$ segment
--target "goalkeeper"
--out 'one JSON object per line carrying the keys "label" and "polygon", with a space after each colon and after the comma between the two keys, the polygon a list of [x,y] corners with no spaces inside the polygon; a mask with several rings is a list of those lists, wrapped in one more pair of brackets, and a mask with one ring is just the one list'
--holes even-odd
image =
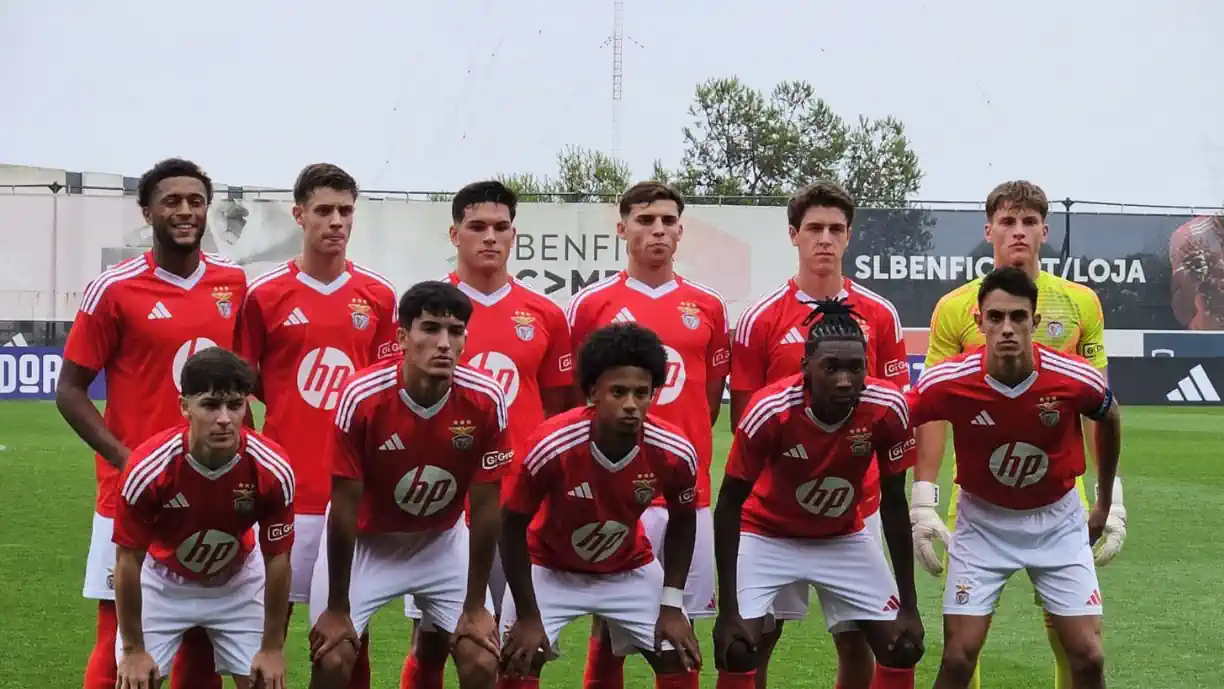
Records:
{"label": "goalkeeper", "polygon": [[[1039,251],[1048,234],[1048,198],[1038,186],[1022,180],[999,184],[986,199],[985,239],[993,245],[995,266],[1011,265],[1026,270],[1035,280],[1039,290],[1038,311],[1043,319],[1033,339],[1060,351],[1077,353],[1105,373],[1107,361],[1104,345],[1103,314],[1098,296],[1089,288],[1040,270]],[[945,570],[943,559],[935,553],[934,541],[939,540],[946,549],[954,525],[958,487],[954,485],[948,507],[947,527],[938,515],[938,478],[948,430],[946,422],[935,422],[917,428],[918,452],[911,497],[911,518],[916,559],[932,575],[941,576]],[[932,315],[925,366],[931,367],[954,355],[982,348],[985,339],[974,322],[980,278],[947,293],[936,306]],[[1120,479],[1114,483],[1112,506],[1104,533],[1095,548],[1095,563],[1099,568],[1114,558],[1122,548],[1126,533],[1126,517]],[[1046,616],[1046,629],[1055,657],[1055,689],[1071,689],[1071,676],[1067,658]],[[980,689],[980,663],[974,671],[971,689]],[[1087,509],[1088,501],[1082,477],[1076,486]],[[1093,437],[1086,428],[1085,437]]]}

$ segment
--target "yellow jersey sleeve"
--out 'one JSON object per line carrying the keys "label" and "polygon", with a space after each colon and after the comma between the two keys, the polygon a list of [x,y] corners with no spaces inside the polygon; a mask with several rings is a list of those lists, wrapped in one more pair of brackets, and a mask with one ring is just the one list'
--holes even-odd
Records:
{"label": "yellow jersey sleeve", "polygon": [[938,301],[933,311],[929,328],[925,367],[929,368],[965,351],[967,331],[976,331],[976,325],[973,320],[973,313],[976,302],[977,286],[980,280],[974,280],[947,293]]}
{"label": "yellow jersey sleeve", "polygon": [[1108,363],[1104,340],[1104,320],[1103,311],[1099,298],[1092,289],[1077,283],[1070,283],[1069,296],[1077,303],[1080,316],[1081,329],[1079,341],[1076,347],[1076,353],[1088,360],[1097,369],[1104,370]]}

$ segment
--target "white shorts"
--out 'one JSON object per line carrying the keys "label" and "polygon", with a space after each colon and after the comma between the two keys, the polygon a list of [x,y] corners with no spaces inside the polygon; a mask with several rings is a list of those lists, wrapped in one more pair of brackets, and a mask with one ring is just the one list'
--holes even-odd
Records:
{"label": "white shorts", "polygon": [[[350,579],[350,615],[357,632],[362,634],[375,613],[393,600],[410,593],[423,608],[423,622],[448,633],[454,633],[466,597],[469,555],[468,532],[461,520],[448,530],[440,532],[398,533],[359,535],[355,543]],[[317,558],[311,586],[310,617],[312,626],[328,604],[328,560],[324,547]],[[486,604],[492,612],[492,601],[486,592]]]}
{"label": "white shorts", "polygon": [[[655,629],[660,607],[663,583],[663,568],[657,559],[648,564],[630,571],[611,574],[592,574],[558,571],[535,565],[531,566],[534,591],[543,625],[550,643],[548,657],[552,659],[560,656],[559,635],[566,624],[587,614],[597,615],[607,623],[614,654],[624,656],[642,650],[654,651],[655,645]],[[512,593],[507,589],[502,606],[501,628],[503,640],[517,617]],[[675,647],[664,641],[662,651],[671,650]]]}
{"label": "white shorts", "polygon": [[[232,578],[218,586],[207,586],[182,578],[147,557],[141,572],[142,607],[142,625],[145,647],[157,664],[162,677],[168,676],[185,632],[194,627],[203,627],[211,641],[218,674],[249,676],[254,656],[261,648],[264,625],[264,604],[265,574],[262,555],[256,549]],[[122,660],[122,633],[116,637],[116,661]]]}
{"label": "white shorts", "polygon": [[804,587],[804,598],[808,584],[815,587],[828,629],[859,620],[895,620],[898,607],[898,590],[882,549],[868,528],[855,533],[830,539],[783,539],[741,532],[738,560],[738,597],[741,615],[745,620],[770,616],[776,619],[775,602],[780,591],[797,583]]}
{"label": "white shorts", "polygon": [[[488,585],[495,617],[500,617],[502,601],[506,590],[506,582],[499,551],[495,549]],[[419,622],[422,618],[422,613],[416,605],[412,595],[404,595],[405,616]],[[426,631],[435,631],[432,626],[421,625],[421,630]]]}
{"label": "white shorts", "polygon": [[[707,507],[697,510],[696,536],[690,568],[685,586],[684,602],[687,614],[692,618],[716,616],[717,612],[715,596],[715,571],[713,525],[712,510]],[[651,506],[646,509],[640,520],[656,558],[663,563],[663,546],[669,515],[666,506]]]}
{"label": "white shorts", "polygon": [[113,519],[96,513],[93,516],[90,545],[87,559],[83,590],[83,597],[87,599],[114,601],[113,576],[116,553],[116,546],[113,541]]}
{"label": "white shorts", "polygon": [[289,599],[290,603],[309,603],[311,586],[316,560],[321,549],[326,547],[324,538],[326,519],[324,515],[299,514],[294,517],[294,542],[290,552],[292,572],[292,579]]}
{"label": "white shorts", "polygon": [[958,497],[956,520],[948,553],[948,566],[943,605],[944,615],[990,616],[1007,581],[1017,571],[1026,569],[1047,612],[1059,616],[1102,615],[1102,605],[1084,509],[1078,491],[1072,490],[1052,505],[1030,510],[1013,510],[997,506],[962,490]]}
{"label": "white shorts", "polygon": [[[801,620],[807,617],[809,606],[809,585],[805,582],[796,582],[780,590],[774,601],[774,611],[771,616],[774,620]],[[863,519],[865,527],[882,549],[886,548],[879,510]],[[837,634],[857,630],[857,626],[850,622],[842,622],[830,627],[830,633]]]}

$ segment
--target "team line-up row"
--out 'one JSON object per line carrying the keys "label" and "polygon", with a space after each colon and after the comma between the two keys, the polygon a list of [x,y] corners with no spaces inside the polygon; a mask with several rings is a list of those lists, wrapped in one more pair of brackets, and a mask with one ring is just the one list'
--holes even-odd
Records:
{"label": "team line-up row", "polygon": [[[99,601],[98,638],[84,686],[150,686],[172,672],[174,687],[219,686],[219,673],[232,674],[240,687],[285,685],[284,637],[292,602],[310,605],[311,687],[369,687],[368,622],[377,610],[401,598],[417,625],[400,684],[440,688],[446,659],[453,656],[462,687],[533,687],[568,621],[593,614],[585,686],[621,687],[624,655],[640,651],[654,668],[659,687],[696,687],[702,659],[690,620],[713,615],[718,687],[760,687],[784,621],[805,618],[813,586],[839,651],[838,687],[912,687],[925,636],[914,591],[913,561],[942,574],[932,541],[948,546],[944,650],[936,687],[970,686],[995,602],[1011,572],[1027,568],[1062,647],[1074,687],[1103,686],[1097,563],[1118,552],[1126,529],[1116,477],[1120,430],[1117,405],[1093,358],[1105,352],[1092,340],[1056,342],[1067,328],[1038,327],[1084,293],[1036,269],[1048,203],[1039,188],[1023,182],[1001,184],[987,201],[987,236],[995,245],[998,270],[971,285],[964,340],[910,388],[899,318],[890,302],[842,276],[840,263],[852,230],[854,202],[836,183],[814,183],[790,200],[789,231],[801,264],[796,275],[744,311],[733,330],[718,292],[674,274],[671,262],[683,235],[684,197],[665,184],[641,182],[622,196],[617,231],[627,246],[627,270],[581,290],[564,310],[508,275],[517,198],[497,181],[469,184],[452,201],[456,271],[398,294],[387,279],[346,259],[359,190],[351,176],[331,164],[309,165],[296,180],[294,215],[303,229],[302,255],[249,282],[238,265],[200,251],[212,182],[193,162],[171,158],[142,176],[137,198],[155,235],[153,250],[107,270],[87,287],[67,343],[57,403],[69,425],[96,451],[99,488],[84,594]],[[904,475],[924,455],[943,454],[921,430],[953,425],[959,487],[954,538],[936,515],[937,485],[916,475],[911,510]],[[717,503],[711,510],[713,435],[729,373],[734,437]],[[1092,422],[1098,498],[1086,514],[1083,417]],[[88,400],[87,386],[105,369],[109,399],[103,416]],[[267,409],[257,432],[246,400],[255,395]],[[941,331],[942,301],[932,322],[932,352]]]}

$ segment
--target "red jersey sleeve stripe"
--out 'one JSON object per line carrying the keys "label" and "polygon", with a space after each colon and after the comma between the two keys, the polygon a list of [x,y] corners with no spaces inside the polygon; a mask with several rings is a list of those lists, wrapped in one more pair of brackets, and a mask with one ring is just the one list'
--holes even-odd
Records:
{"label": "red jersey sleeve stripe", "polygon": [[203,258],[206,262],[221,266],[241,268],[236,262],[220,254],[205,252],[201,252]]}
{"label": "red jersey sleeve stripe", "polygon": [[897,414],[904,427],[909,427],[909,408],[904,398],[899,392],[874,385],[868,385],[861,395],[861,400],[888,408]]}
{"label": "red jersey sleeve stripe", "polygon": [[255,290],[260,287],[271,282],[280,277],[290,272],[288,261],[252,279],[248,282],[246,297],[244,303],[250,300]]}
{"label": "red jersey sleeve stripe", "polygon": [[[547,299],[550,304],[555,304],[550,297],[521,280],[517,278],[512,278],[512,281],[515,286],[523,289],[537,296]],[[557,310],[560,310],[559,306]]]}
{"label": "red jersey sleeve stripe", "polygon": [[398,369],[394,367],[377,370],[350,381],[346,386],[336,410],[336,425],[343,431],[347,433],[350,429],[353,417],[361,401],[380,392],[396,385],[398,378]]}
{"label": "red jersey sleeve stripe", "polygon": [[619,282],[622,276],[617,274],[596,282],[582,289],[574,295],[565,310],[566,319],[571,328],[574,326],[578,311],[583,301],[593,294],[604,289],[611,287]]}
{"label": "red jersey sleeve stripe", "polygon": [[1102,372],[1089,363],[1071,358],[1050,350],[1043,350],[1041,354],[1041,360],[1042,364],[1048,363],[1055,364],[1070,370],[1075,370],[1081,372],[1099,382],[1103,386],[1107,385]]}
{"label": "red jersey sleeve stripe", "polygon": [[712,288],[700,283],[685,278],[684,282],[690,285],[696,289],[707,294],[716,300],[722,309],[722,315],[725,323],[729,323],[729,318],[728,309],[725,300],[720,293]]}
{"label": "red jersey sleeve stripe", "polygon": [[101,274],[86,288],[79,311],[92,315],[100,302],[106,290],[111,286],[123,280],[134,277],[146,271],[148,267],[142,256],[140,262],[123,263]]}
{"label": "red jersey sleeve stripe", "polygon": [[740,427],[751,439],[769,419],[792,407],[802,404],[804,395],[801,386],[787,388],[782,392],[771,395],[761,399],[750,411],[741,422]]}
{"label": "red jersey sleeve stripe", "polygon": [[295,496],[295,476],[287,460],[253,436],[247,435],[247,448],[253,458],[262,466],[276,477],[281,486],[286,507],[294,503]]}
{"label": "red jersey sleeve stripe", "polygon": [[394,285],[389,279],[377,272],[358,264],[354,263],[353,267],[356,272],[371,278],[379,282],[390,290],[393,296],[399,297]]}
{"label": "red jersey sleeve stripe", "polygon": [[1103,394],[1106,390],[1106,386],[1103,380],[1100,376],[1089,373],[1073,365],[1065,364],[1052,360],[1043,359],[1041,363],[1041,368],[1048,371],[1059,373],[1089,386]]}
{"label": "red jersey sleeve stripe", "polygon": [[508,420],[507,407],[504,393],[500,385],[493,379],[472,369],[460,366],[455,368],[453,381],[461,386],[484,393],[490,397],[494,403],[500,431],[505,431],[508,426]]}
{"label": "red jersey sleeve stripe", "polygon": [[524,466],[533,476],[553,458],[589,440],[590,434],[590,422],[585,420],[562,427],[542,438],[528,454],[524,461]]}
{"label": "red jersey sleeve stripe", "polygon": [[789,284],[785,283],[778,288],[747,307],[741,314],[736,325],[734,336],[734,342],[746,346],[750,343],[752,328],[762,313],[772,304],[785,295],[789,288]]}
{"label": "red jersey sleeve stripe", "polygon": [[650,423],[644,424],[643,440],[648,444],[667,451],[681,458],[695,477],[698,473],[698,464],[696,450],[688,440],[676,434]]}
{"label": "red jersey sleeve stripe", "polygon": [[121,490],[122,497],[130,504],[135,504],[144,491],[165,469],[173,459],[182,449],[182,438],[181,434],[176,434],[163,444],[138,461],[128,475]]}
{"label": "red jersey sleeve stripe", "polygon": [[923,392],[932,385],[946,380],[950,380],[978,373],[981,369],[981,360],[980,355],[974,355],[965,360],[957,362],[950,362],[937,365],[925,370],[919,379],[915,387],[919,392]]}
{"label": "red jersey sleeve stripe", "polygon": [[851,281],[851,290],[861,295],[868,300],[873,302],[881,306],[888,311],[894,321],[896,333],[897,341],[902,341],[904,337],[904,333],[901,319],[897,310],[890,300],[879,294],[855,282]]}

